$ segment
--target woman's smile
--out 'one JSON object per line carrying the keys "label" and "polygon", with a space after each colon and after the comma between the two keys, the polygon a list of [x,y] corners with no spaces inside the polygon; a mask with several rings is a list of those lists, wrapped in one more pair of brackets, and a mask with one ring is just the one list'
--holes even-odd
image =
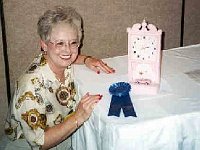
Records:
{"label": "woman's smile", "polygon": [[71,57],[71,55],[61,55],[60,58],[62,59],[69,60]]}

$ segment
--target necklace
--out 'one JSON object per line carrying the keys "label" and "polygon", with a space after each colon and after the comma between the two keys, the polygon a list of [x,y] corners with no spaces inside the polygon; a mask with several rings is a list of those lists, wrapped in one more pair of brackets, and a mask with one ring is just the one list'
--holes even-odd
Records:
{"label": "necklace", "polygon": [[[76,102],[74,98],[76,94],[75,86],[74,85],[74,81],[73,83],[70,73],[72,72],[67,72],[67,76],[65,76],[64,81],[65,82],[62,82],[58,79],[60,83],[60,85],[58,89],[57,89],[55,94],[56,94],[57,101],[63,106],[67,106],[67,108],[71,108],[71,109],[75,106]],[[65,85],[65,83],[68,78],[68,85]],[[67,68],[70,69],[71,71],[71,68]]]}
{"label": "necklace", "polygon": [[61,83],[60,87],[56,90],[56,97],[58,101],[61,105],[66,106],[68,105],[68,102],[71,98],[70,88],[62,85]]}

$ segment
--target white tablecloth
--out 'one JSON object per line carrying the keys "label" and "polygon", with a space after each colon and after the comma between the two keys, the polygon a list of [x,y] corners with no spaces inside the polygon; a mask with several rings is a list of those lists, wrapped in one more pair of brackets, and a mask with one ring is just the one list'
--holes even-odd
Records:
{"label": "white tablecloth", "polygon": [[159,94],[152,96],[142,96],[134,95],[131,91],[130,96],[138,117],[124,117],[123,113],[120,114],[120,117],[108,116],[108,111],[110,106],[111,96],[108,91],[110,85],[114,83],[123,81],[128,82],[127,69],[128,63],[127,56],[121,56],[105,59],[106,63],[116,69],[116,74],[97,74],[91,71],[84,66],[75,66],[75,72],[76,78],[79,84],[79,90],[82,95],[89,91],[92,94],[102,94],[103,98],[98,104],[89,120],[73,135],[73,148],[76,150],[200,150],[200,45],[193,45],[187,47],[171,49],[163,51],[162,58],[161,81],[161,85]]}

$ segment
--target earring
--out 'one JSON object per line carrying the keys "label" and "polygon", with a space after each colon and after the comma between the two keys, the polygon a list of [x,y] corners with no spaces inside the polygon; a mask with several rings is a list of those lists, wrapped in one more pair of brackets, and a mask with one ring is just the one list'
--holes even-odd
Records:
{"label": "earring", "polygon": [[47,51],[43,51],[43,54],[46,55],[47,55]]}
{"label": "earring", "polygon": [[41,47],[41,52],[44,54],[42,55],[47,55],[47,50],[46,50]]}

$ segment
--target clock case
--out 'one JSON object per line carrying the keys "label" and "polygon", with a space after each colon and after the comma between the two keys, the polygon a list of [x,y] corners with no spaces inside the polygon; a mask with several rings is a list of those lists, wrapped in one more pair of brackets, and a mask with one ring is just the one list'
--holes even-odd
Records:
{"label": "clock case", "polygon": [[[161,61],[161,40],[162,30],[158,30],[153,24],[147,24],[145,20],[143,20],[142,24],[138,23],[133,25],[132,28],[127,28],[128,36],[128,75],[129,81],[132,86],[132,92],[137,95],[154,95],[158,93],[160,88],[160,83]],[[152,50],[148,44],[150,44],[149,40],[154,42],[154,46],[155,50]],[[140,38],[141,42],[136,43],[136,39]],[[149,57],[143,57],[141,56],[146,56],[152,54],[152,57],[148,56]],[[148,36],[148,40],[146,40],[147,38]],[[148,51],[153,51],[151,52]]]}

